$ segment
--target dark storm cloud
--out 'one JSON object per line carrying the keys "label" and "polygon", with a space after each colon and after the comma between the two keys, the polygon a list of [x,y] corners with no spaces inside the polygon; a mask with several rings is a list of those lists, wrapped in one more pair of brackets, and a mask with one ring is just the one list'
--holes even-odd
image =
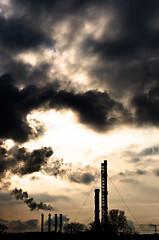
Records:
{"label": "dark storm cloud", "polygon": [[42,202],[38,203],[35,202],[33,198],[29,198],[28,193],[23,191],[24,190],[20,189],[15,188],[11,193],[11,195],[13,195],[16,199],[17,200],[21,200],[25,203],[26,203],[28,207],[29,207],[31,211],[34,210],[38,210],[43,209],[41,210],[52,211],[56,209],[54,208],[50,205],[48,205]]}
{"label": "dark storm cloud", "polygon": [[[18,88],[14,85],[14,79],[8,74],[6,74],[0,77],[0,107],[1,111],[0,126],[0,137],[3,138],[10,138],[16,141],[23,142],[28,140],[30,136],[35,137],[39,135],[38,132],[38,128],[37,130],[36,128],[37,132],[33,132],[32,129],[27,122],[26,117],[29,112],[29,107],[28,105],[26,109],[26,103],[23,102],[24,99],[21,93]],[[40,129],[40,135],[42,130],[43,129]],[[31,106],[30,111],[32,108]]]}
{"label": "dark storm cloud", "polygon": [[[123,0],[121,1],[113,1],[113,9],[116,14],[108,27],[108,33],[106,30],[100,40],[96,41],[88,41],[88,45],[93,52],[98,54],[105,60],[107,59],[112,60],[116,60],[125,58],[130,60],[135,57],[140,56],[142,50],[150,50],[155,51],[159,49],[159,45],[158,43],[159,37],[158,30],[154,28],[150,25],[153,23],[153,20],[158,20],[157,16],[157,12],[156,10],[159,5],[158,1],[152,1],[151,4],[148,0],[146,1],[143,0],[139,2],[136,0],[129,1]],[[109,31],[113,33],[113,37],[109,36]]]}
{"label": "dark storm cloud", "polygon": [[59,110],[66,109],[70,109],[74,111],[77,115],[80,122],[93,129],[100,132],[108,130],[112,128],[117,124],[118,125],[131,122],[131,114],[119,103],[110,98],[107,92],[100,92],[96,90],[92,90],[82,93],[76,93],[72,91],[68,92],[65,90],[61,90],[57,91],[54,87],[54,85],[48,84],[43,87],[38,87],[35,85],[30,85],[20,90],[14,85],[14,80],[8,73],[0,77],[0,106],[1,110],[0,129],[0,138],[10,138],[16,141],[22,142],[26,141],[30,138],[36,137],[43,132],[41,128],[36,127],[36,134],[30,126],[26,118],[28,113],[34,110],[41,108],[44,110],[53,109]]}
{"label": "dark storm cloud", "polygon": [[48,37],[38,28],[32,28],[32,24],[28,25],[24,18],[20,18],[16,17],[6,18],[2,16],[0,16],[0,27],[1,31],[0,40],[0,44],[6,48],[11,50],[11,52],[19,52],[23,50],[27,50],[32,48],[36,49],[35,48],[42,44],[47,45],[53,45],[53,41]]}
{"label": "dark storm cloud", "polygon": [[[26,2],[24,0],[20,1],[21,0],[13,0],[13,4],[17,7],[23,8],[24,9],[32,15],[42,15],[42,13],[45,14],[50,14],[54,13],[56,17],[61,19],[66,14],[82,14],[81,10],[85,10],[86,9],[91,5],[96,6],[101,4],[102,5],[109,1],[98,0],[98,2],[95,0],[89,1],[91,0],[76,0],[67,2],[64,0],[57,1],[45,0],[36,1],[38,0],[31,0],[27,1],[27,5]],[[60,17],[59,15],[60,13]]]}
{"label": "dark storm cloud", "polygon": [[147,93],[142,93],[137,95],[133,97],[132,104],[134,108],[135,106],[135,117],[138,124],[143,125],[153,125],[158,127],[159,125],[159,86],[157,82]]}
{"label": "dark storm cloud", "polygon": [[76,112],[80,122],[93,129],[100,132],[105,131],[110,129],[117,124],[127,123],[131,122],[131,116],[129,112],[119,103],[116,102],[112,99],[110,97],[107,92],[100,92],[95,90],[91,90],[83,93],[78,93],[76,94],[72,92],[60,91],[56,94],[55,98],[50,103],[50,108],[61,109],[65,108],[69,108]]}
{"label": "dark storm cloud", "polygon": [[[0,15],[0,25],[2,29],[2,34],[0,40],[3,49],[2,54],[4,58],[4,68],[2,72],[7,70],[13,72],[17,79],[14,85],[10,75],[3,75],[0,80],[0,95],[2,92],[1,102],[5,103],[1,106],[2,116],[0,122],[0,137],[13,139],[20,142],[28,141],[30,138],[38,136],[42,131],[35,133],[29,124],[26,119],[27,114],[36,109],[70,109],[74,111],[78,118],[79,122],[96,131],[100,132],[104,132],[126,123],[135,123],[139,126],[145,124],[158,126],[159,119],[158,102],[158,79],[159,75],[158,66],[159,43],[158,24],[159,20],[157,12],[158,2],[154,1],[128,1],[124,0],[118,1],[71,1],[67,4],[66,1],[36,1],[30,0],[26,3],[25,1],[13,0],[12,5],[15,14],[7,18]],[[94,55],[97,60],[90,66],[86,69],[90,79],[90,87],[93,82],[98,82],[100,87],[109,89],[109,91],[101,92],[97,90],[92,90],[83,92],[59,90],[59,81],[56,88],[47,84],[48,80],[47,72],[49,67],[49,63],[44,63],[34,67],[15,60],[15,53],[22,53],[28,49],[32,49],[36,52],[38,47],[44,45],[45,47],[55,45],[57,34],[54,27],[58,24],[68,20],[70,28],[64,38],[67,38],[64,51],[70,48],[70,42],[80,50],[79,58],[89,61]],[[94,12],[100,13],[100,9],[106,12],[101,14],[104,20],[109,8],[111,17],[106,27],[102,27],[101,36],[96,38],[94,34],[83,34],[83,37],[79,44],[76,43],[76,38],[81,32],[88,20],[94,19]],[[127,109],[120,102],[119,98],[128,98]],[[16,85],[19,81],[21,75],[24,88],[21,91]],[[27,83],[35,80],[36,85],[29,85]],[[43,79],[43,87],[39,86]],[[130,112],[134,113],[134,119],[130,113]],[[95,7],[96,11],[91,10]],[[59,26],[59,35],[61,30]]]}
{"label": "dark storm cloud", "polygon": [[[98,62],[90,72],[92,78],[95,78],[96,82],[99,82],[99,86],[102,85],[108,88],[113,96],[117,98],[127,97],[132,98],[135,106],[136,112],[135,118],[137,123],[141,124],[144,123],[158,125],[158,103],[153,98],[155,93],[147,95],[145,91],[147,92],[147,88],[151,88],[155,81],[158,82],[159,76],[158,66],[159,44],[159,37],[158,24],[159,20],[157,12],[159,5],[157,1],[136,1],[126,1],[124,0],[120,1],[113,1],[111,10],[113,14],[112,20],[109,23],[104,30],[102,35],[98,40],[91,35],[83,41],[83,50],[92,56],[98,56]],[[158,93],[158,84],[155,84],[154,88]],[[136,92],[141,94],[136,96]],[[132,107],[130,104],[130,110]]]}

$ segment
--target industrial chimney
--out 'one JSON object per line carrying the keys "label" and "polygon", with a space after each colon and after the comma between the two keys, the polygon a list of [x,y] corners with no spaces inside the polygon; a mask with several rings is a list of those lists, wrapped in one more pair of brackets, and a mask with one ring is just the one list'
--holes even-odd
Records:
{"label": "industrial chimney", "polygon": [[49,212],[48,219],[48,232],[52,231],[51,230],[51,214]]}
{"label": "industrial chimney", "polygon": [[43,230],[44,224],[44,214],[42,212],[41,217],[41,232],[43,232],[44,228]]}
{"label": "industrial chimney", "polygon": [[99,214],[100,210],[99,209],[99,194],[100,190],[99,189],[95,189],[95,224],[94,222],[95,226],[94,224],[95,230],[97,230],[98,231],[100,227],[100,223]]}
{"label": "industrial chimney", "polygon": [[60,229],[59,231],[61,234],[62,230],[62,214],[60,214]]}
{"label": "industrial chimney", "polygon": [[57,232],[57,214],[55,214],[55,232]]}
{"label": "industrial chimney", "polygon": [[101,214],[102,224],[103,230],[106,230],[107,226],[108,208],[107,197],[108,193],[107,188],[107,160],[104,160],[104,163],[101,163]]}

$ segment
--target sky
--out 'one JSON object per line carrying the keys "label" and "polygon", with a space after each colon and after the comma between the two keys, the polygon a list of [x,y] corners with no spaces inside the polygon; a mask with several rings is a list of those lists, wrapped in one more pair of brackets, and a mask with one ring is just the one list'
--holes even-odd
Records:
{"label": "sky", "polygon": [[159,20],[158,12],[159,2],[154,0],[97,0],[72,0],[68,1],[32,0],[1,0],[0,7],[0,107],[1,111],[0,128],[0,223],[7,225],[10,232],[31,231],[40,231],[40,215],[44,213],[46,225],[49,211],[54,222],[54,213],[63,214],[64,223],[75,221],[86,224],[94,220],[94,188],[100,188],[100,166],[105,158],[108,162],[108,208],[124,210],[128,220],[135,225],[137,232],[154,231],[152,224],[159,224],[159,167],[158,163],[159,151]]}

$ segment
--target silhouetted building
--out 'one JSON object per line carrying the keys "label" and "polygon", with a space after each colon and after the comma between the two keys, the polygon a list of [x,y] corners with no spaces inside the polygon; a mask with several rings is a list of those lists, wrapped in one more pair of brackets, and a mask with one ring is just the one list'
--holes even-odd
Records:
{"label": "silhouetted building", "polygon": [[107,195],[108,195],[107,186],[107,160],[104,160],[104,163],[101,163],[101,216],[102,226],[105,231],[107,227],[107,222],[108,210]]}

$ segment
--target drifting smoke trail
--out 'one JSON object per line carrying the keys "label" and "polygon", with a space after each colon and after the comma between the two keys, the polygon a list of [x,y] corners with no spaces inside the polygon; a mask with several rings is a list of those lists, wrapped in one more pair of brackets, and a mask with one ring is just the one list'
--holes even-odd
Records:
{"label": "drifting smoke trail", "polygon": [[24,190],[20,189],[15,188],[11,193],[11,195],[13,195],[16,199],[17,200],[21,200],[25,203],[26,203],[28,207],[29,207],[31,211],[36,209],[37,210],[41,209],[51,211],[55,210],[55,208],[54,208],[50,205],[48,205],[42,202],[38,203],[37,203],[32,199],[34,198],[28,198],[28,194],[27,192],[23,192],[23,191]]}

